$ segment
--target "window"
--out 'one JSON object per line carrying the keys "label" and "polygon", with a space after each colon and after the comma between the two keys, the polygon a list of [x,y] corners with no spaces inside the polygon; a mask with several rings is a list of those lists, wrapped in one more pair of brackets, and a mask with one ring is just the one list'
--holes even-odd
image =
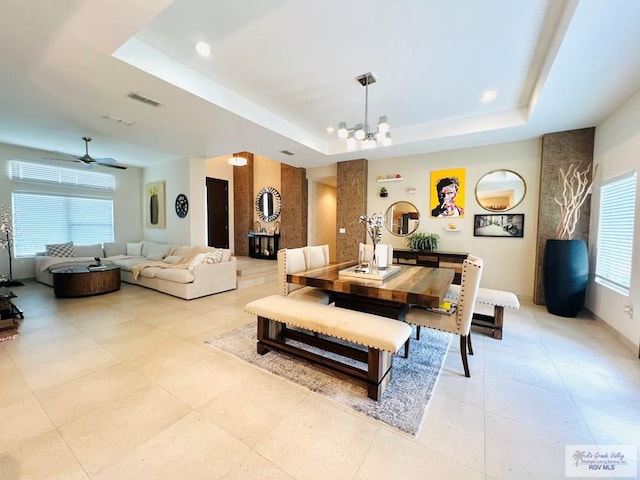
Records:
{"label": "window", "polygon": [[629,295],[633,241],[636,191],[636,173],[634,172],[611,180],[601,186],[599,221],[597,245],[595,281],[600,284],[624,295]]}
{"label": "window", "polygon": [[12,195],[15,249],[16,257],[34,256],[38,252],[45,251],[45,244],[61,243],[72,241],[76,244],[83,245],[112,242],[114,238],[113,215],[113,203],[112,199],[80,197],[53,194],[20,192],[13,191]]}
{"label": "window", "polygon": [[15,182],[29,182],[53,185],[81,187],[105,190],[114,190],[114,175],[66,168],[64,168],[43,164],[12,160],[10,162],[11,180]]}

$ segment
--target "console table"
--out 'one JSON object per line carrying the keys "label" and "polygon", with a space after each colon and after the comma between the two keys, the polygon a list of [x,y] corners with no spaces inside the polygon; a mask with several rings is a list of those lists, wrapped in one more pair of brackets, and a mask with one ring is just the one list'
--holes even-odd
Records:
{"label": "console table", "polygon": [[249,245],[249,256],[255,258],[273,260],[277,259],[277,252],[279,248],[279,234],[274,234],[248,233]]}
{"label": "console table", "polygon": [[468,258],[468,253],[462,252],[443,252],[439,251],[425,252],[417,252],[409,249],[393,248],[393,255],[394,263],[409,265],[414,265],[441,268],[449,268],[455,271],[453,283],[458,285],[461,283],[462,267],[463,261]]}

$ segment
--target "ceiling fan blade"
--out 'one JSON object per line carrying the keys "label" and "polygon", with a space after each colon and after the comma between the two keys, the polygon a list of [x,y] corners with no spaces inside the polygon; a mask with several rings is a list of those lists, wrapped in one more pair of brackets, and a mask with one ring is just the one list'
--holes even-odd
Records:
{"label": "ceiling fan blade", "polygon": [[[55,151],[54,151],[50,153],[62,157],[65,159],[70,160],[77,161],[78,157],[73,155],[68,154],[63,152]],[[55,160],[60,160],[60,158],[56,159],[57,158],[47,157],[43,157],[43,158]]]}
{"label": "ceiling fan blade", "polygon": [[64,155],[68,158],[43,157],[40,157],[45,160],[60,161],[69,162],[84,163],[76,157],[75,157],[68,155]]}
{"label": "ceiling fan blade", "polygon": [[107,167],[125,170],[127,168],[126,166],[118,165],[119,164],[106,163],[96,162],[98,166],[99,165],[105,167]]}
{"label": "ceiling fan blade", "polygon": [[94,158],[96,159],[91,158],[94,160],[98,163],[117,163],[117,161],[115,159],[107,157],[103,158]]}

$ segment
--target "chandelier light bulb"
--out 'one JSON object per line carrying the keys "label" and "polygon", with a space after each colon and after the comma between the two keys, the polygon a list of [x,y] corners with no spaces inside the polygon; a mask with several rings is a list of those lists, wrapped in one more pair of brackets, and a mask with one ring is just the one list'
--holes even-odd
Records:
{"label": "chandelier light bulb", "polygon": [[378,132],[384,133],[388,133],[389,131],[389,125],[388,120],[386,114],[385,116],[381,116],[379,119],[378,126]]}
{"label": "chandelier light bulb", "polygon": [[348,131],[346,126],[346,122],[340,122],[338,128],[338,134],[339,138],[343,139],[347,139],[348,135]]}
{"label": "chandelier light bulb", "polygon": [[363,140],[365,137],[365,132],[362,124],[357,124],[355,128],[355,136],[356,140]]}
{"label": "chandelier light bulb", "polygon": [[347,139],[347,146],[348,150],[355,150],[357,145],[357,143],[353,135],[349,135],[349,136]]}
{"label": "chandelier light bulb", "polygon": [[386,146],[390,146],[392,145],[392,141],[391,136],[388,132],[383,139],[382,141],[382,145],[386,147]]}

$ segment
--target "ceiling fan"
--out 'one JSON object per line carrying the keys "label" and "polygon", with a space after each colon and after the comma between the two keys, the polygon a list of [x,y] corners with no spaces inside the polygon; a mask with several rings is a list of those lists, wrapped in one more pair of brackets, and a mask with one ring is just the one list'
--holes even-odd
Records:
{"label": "ceiling fan", "polygon": [[[79,157],[71,155],[61,152],[55,152],[55,153],[64,157],[68,157],[65,160],[77,162],[90,166],[96,164],[101,166],[119,169],[127,169],[127,167],[114,163],[117,161],[112,158],[94,158],[89,155],[88,148],[88,143],[92,140],[91,137],[81,137],[85,142],[85,154]],[[59,159],[53,159],[56,160],[61,160]]]}

